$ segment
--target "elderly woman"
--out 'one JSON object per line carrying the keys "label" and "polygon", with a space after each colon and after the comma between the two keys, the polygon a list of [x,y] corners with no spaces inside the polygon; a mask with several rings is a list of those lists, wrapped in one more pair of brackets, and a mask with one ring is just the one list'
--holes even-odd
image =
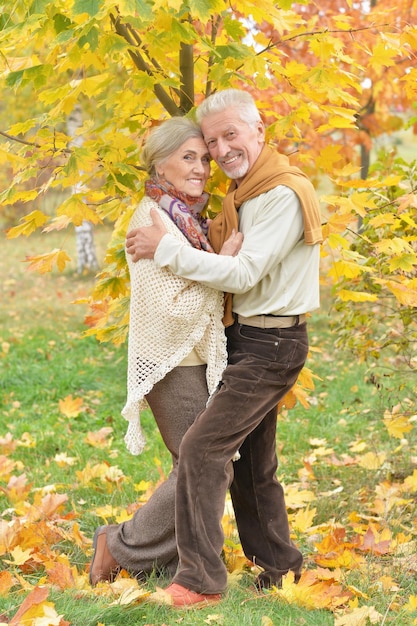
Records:
{"label": "elderly woman", "polygon": [[[200,284],[181,278],[145,259],[134,264],[128,254],[131,288],[130,320],[128,350],[128,398],[122,413],[129,423],[125,441],[129,451],[136,455],[142,451],[145,443],[140,427],[139,414],[144,398],[149,404],[164,442],[172,456],[172,469],[166,481],[158,487],[146,504],[137,510],[132,519],[124,523],[100,527],[96,531],[93,544],[94,552],[89,574],[91,586],[101,581],[112,581],[122,567],[137,577],[158,570],[174,575],[178,562],[175,534],[175,489],[179,446],[185,433],[216,388],[227,360],[226,345],[223,323],[223,294]],[[173,118],[164,122],[150,133],[143,150],[142,159],[149,176],[145,184],[145,195],[135,211],[128,230],[151,224],[150,213],[151,207],[158,210],[168,230],[188,245],[212,252],[207,236],[207,226],[201,214],[208,200],[204,188],[210,174],[210,158],[199,127],[187,118]]]}

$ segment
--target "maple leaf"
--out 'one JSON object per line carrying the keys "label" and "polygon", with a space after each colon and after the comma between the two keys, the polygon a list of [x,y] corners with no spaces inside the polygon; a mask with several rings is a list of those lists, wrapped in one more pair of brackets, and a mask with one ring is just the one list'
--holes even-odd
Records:
{"label": "maple leaf", "polygon": [[32,559],[33,551],[32,549],[24,550],[18,545],[13,549],[10,553],[12,560],[4,559],[5,562],[11,564],[20,566],[25,564],[27,562]]}
{"label": "maple leaf", "polygon": [[298,511],[292,516],[291,521],[291,525],[294,530],[297,530],[302,533],[306,532],[310,528],[312,527],[314,518],[316,516],[317,510],[316,508],[312,508],[306,507],[307,508]]}
{"label": "maple leaf", "polygon": [[417,611],[417,596],[413,596],[413,594],[411,597],[410,595],[407,603],[404,607],[407,611],[412,612]]}
{"label": "maple leaf", "polygon": [[373,48],[371,57],[369,60],[369,65],[374,68],[378,69],[382,66],[389,67],[395,64],[395,60],[394,60],[398,53],[398,50],[389,47],[381,41]]}
{"label": "maple leaf", "polygon": [[10,622],[10,626],[21,626],[22,622],[20,620],[24,615],[31,607],[39,605],[43,603],[49,594],[49,590],[44,587],[35,587],[31,593],[29,593],[23,601],[19,609]]}
{"label": "maple leaf", "polygon": [[63,271],[65,269],[67,262],[71,261],[71,259],[65,251],[57,249],[51,250],[51,252],[33,256],[26,257],[25,262],[29,263],[28,268],[31,271],[38,271],[41,275],[52,271],[53,267],[56,265],[59,271]]}
{"label": "maple leaf", "polygon": [[322,580],[318,574],[313,570],[307,570],[302,573],[299,582],[295,586],[292,572],[283,578],[282,589],[277,590],[273,589],[272,596],[309,609],[328,609],[332,610],[341,605],[345,604],[352,595],[350,591],[346,590],[332,579]]}
{"label": "maple leaf", "polygon": [[380,468],[385,463],[387,455],[383,452],[379,453],[372,452],[368,452],[362,456],[358,460],[358,465],[366,469],[371,470],[376,470]]}
{"label": "maple leaf", "polygon": [[74,566],[70,567],[67,563],[57,562],[52,564],[52,568],[46,568],[48,576],[48,582],[62,590],[74,588],[74,586],[76,575],[76,567]]}
{"label": "maple leaf", "polygon": [[[38,228],[47,222],[49,218],[45,214],[38,210],[35,210],[25,216],[21,219],[21,224],[15,227],[11,228],[7,231],[7,238],[10,239],[15,238],[21,235],[28,236]],[[35,198],[37,194],[36,192]]]}
{"label": "maple leaf", "polygon": [[0,451],[4,454],[10,453],[14,451],[16,449],[17,443],[13,438],[12,434],[9,432],[4,436],[0,436]]}
{"label": "maple leaf", "polygon": [[76,417],[84,410],[83,403],[83,398],[73,398],[71,394],[60,400],[58,404],[60,412],[66,417],[70,418],[72,417]]}
{"label": "maple leaf", "polygon": [[383,617],[374,607],[363,606],[356,608],[340,617],[335,618],[334,626],[367,626],[367,624],[375,624],[380,623]]}
{"label": "maple leaf", "polygon": [[409,418],[404,415],[398,413],[398,411],[393,410],[392,412],[388,411],[385,412],[383,422],[389,433],[391,437],[394,437],[400,439],[404,438],[404,434],[411,431],[413,427],[409,420]]}
{"label": "maple leaf", "polygon": [[9,571],[5,570],[0,572],[0,596],[7,596],[11,588],[16,584],[16,580]]}
{"label": "maple leaf", "polygon": [[89,431],[85,438],[86,443],[94,447],[99,448],[103,448],[111,446],[112,439],[108,439],[109,435],[113,432],[113,428],[109,427],[104,427],[97,431],[93,432]]}
{"label": "maple leaf", "polygon": [[405,478],[403,485],[405,491],[413,492],[417,492],[417,469],[413,470],[413,474]]}
{"label": "maple leaf", "polygon": [[368,527],[367,531],[363,538],[363,545],[357,547],[361,550],[369,552],[373,554],[381,555],[386,554],[390,551],[391,540],[389,539],[384,540],[377,543],[376,541],[376,537],[371,527]]}
{"label": "maple leaf", "polygon": [[68,501],[68,494],[63,494],[49,493],[43,497],[40,509],[40,513],[47,518],[52,517],[58,510],[62,508],[64,504]]}

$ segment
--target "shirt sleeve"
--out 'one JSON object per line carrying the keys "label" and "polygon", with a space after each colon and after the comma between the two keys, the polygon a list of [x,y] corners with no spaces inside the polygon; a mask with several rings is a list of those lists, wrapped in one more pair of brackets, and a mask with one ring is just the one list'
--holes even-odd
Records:
{"label": "shirt sleeve", "polygon": [[168,234],[163,237],[155,253],[155,263],[161,267],[168,267],[176,274],[202,283],[216,289],[238,294],[246,293],[284,259],[300,240],[303,235],[303,221],[300,203],[295,193],[287,187],[279,186],[242,206],[241,229],[244,234],[243,245],[238,255],[234,257],[209,253],[186,246]]}

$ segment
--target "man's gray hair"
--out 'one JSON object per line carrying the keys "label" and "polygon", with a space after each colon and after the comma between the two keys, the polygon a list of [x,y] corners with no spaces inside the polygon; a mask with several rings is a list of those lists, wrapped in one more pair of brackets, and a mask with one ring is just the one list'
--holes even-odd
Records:
{"label": "man's gray hair", "polygon": [[238,116],[241,121],[245,122],[249,125],[254,126],[261,120],[261,117],[254,100],[250,94],[242,90],[236,89],[227,89],[225,90],[216,92],[210,96],[199,105],[196,111],[196,118],[198,123],[201,124],[202,120],[209,115],[223,112],[227,109],[232,108],[238,112]]}
{"label": "man's gray hair", "polygon": [[192,138],[199,138],[203,139],[202,133],[199,127],[195,122],[188,118],[182,117],[173,117],[163,122],[151,131],[142,150],[141,159],[144,166],[149,175],[156,176],[156,167],[162,163],[168,158],[188,140]]}

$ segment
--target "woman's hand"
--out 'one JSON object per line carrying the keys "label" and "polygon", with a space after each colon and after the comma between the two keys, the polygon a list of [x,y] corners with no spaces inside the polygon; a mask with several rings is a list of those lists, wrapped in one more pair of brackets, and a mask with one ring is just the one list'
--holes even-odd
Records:
{"label": "woman's hand", "polygon": [[244,238],[242,233],[233,229],[232,233],[229,237],[223,244],[221,249],[219,253],[221,255],[236,256],[239,252],[241,248],[243,242],[243,238]]}

